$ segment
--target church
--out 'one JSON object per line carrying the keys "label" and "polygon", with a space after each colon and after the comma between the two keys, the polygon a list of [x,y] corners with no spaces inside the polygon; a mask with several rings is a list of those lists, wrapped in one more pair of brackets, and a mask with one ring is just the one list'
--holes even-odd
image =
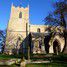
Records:
{"label": "church", "polygon": [[[31,37],[32,39],[31,39],[31,44],[33,44],[31,48],[32,48],[32,53],[36,54],[36,53],[46,53],[46,51],[44,51],[48,49],[49,50],[49,53],[54,53],[54,50],[53,50],[54,48],[53,48],[53,45],[51,45],[51,43],[49,42],[50,45],[49,45],[50,46],[49,49],[46,46],[44,47],[44,44],[45,44],[44,39],[47,34],[46,33],[48,33],[48,30],[47,30],[49,28],[49,25],[33,25],[33,24],[30,24],[30,22],[29,22],[29,10],[31,10],[29,9],[29,6],[26,7],[24,8],[24,7],[20,7],[18,6],[18,7],[16,7],[12,4],[12,6],[11,6],[11,13],[10,13],[10,18],[7,27],[6,45],[5,45],[5,50],[4,51],[6,54],[13,54],[13,51],[14,49],[17,49],[16,52],[19,53],[19,49],[22,48],[20,45],[23,42],[23,44],[22,45],[24,45],[27,42],[27,40],[25,40],[27,38],[29,39],[29,37],[28,37],[31,34]],[[60,46],[60,47],[57,48],[60,48],[60,52],[62,52],[64,47],[65,42],[64,42],[64,37],[60,36],[57,33],[56,36],[54,38],[52,43],[54,42],[54,40],[57,40]],[[63,30],[60,28],[61,33],[63,33]],[[59,30],[56,30],[57,32],[59,32]],[[54,27],[50,28],[53,29]],[[38,45],[41,44],[42,46]],[[28,42],[30,41],[30,40],[28,40]],[[27,43],[28,45],[29,43]],[[44,48],[47,48],[47,49]],[[25,41],[24,40],[25,40]],[[46,40],[47,41],[47,40]],[[23,46],[24,47],[24,46]],[[55,47],[55,46],[54,46]],[[32,47],[33,47],[33,48]],[[56,49],[56,48],[55,48]],[[15,51],[14,52],[15,52]],[[55,52],[56,52],[56,51]]]}

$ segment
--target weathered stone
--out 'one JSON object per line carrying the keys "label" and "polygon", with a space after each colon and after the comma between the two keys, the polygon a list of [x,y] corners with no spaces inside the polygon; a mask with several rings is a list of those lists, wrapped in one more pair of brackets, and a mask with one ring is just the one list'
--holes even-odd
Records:
{"label": "weathered stone", "polygon": [[[55,29],[55,31],[60,33],[61,31],[63,34],[63,28],[59,27],[60,31],[59,32],[58,27],[53,27],[55,26],[51,27],[48,25],[33,25],[29,23],[29,6],[25,8],[23,7],[16,7],[12,4],[10,18],[7,28],[7,33],[6,42],[5,51],[4,52],[8,53],[6,54],[11,54],[15,52],[15,54],[18,54],[19,52],[20,47],[21,49],[21,45],[20,45],[22,41],[24,41],[27,37],[30,32],[36,33],[45,33],[47,28],[50,28],[51,30]],[[59,41],[61,41],[61,48],[63,49],[64,44],[62,46],[62,43],[64,43],[62,39],[61,37]],[[38,48],[38,53],[40,53],[40,51]],[[29,40],[26,40],[25,43],[26,46],[26,42]],[[51,50],[52,50],[52,48],[48,49]],[[38,43],[39,43],[38,41],[37,45],[38,47]],[[52,52],[54,51],[50,51],[50,53]],[[35,50],[34,53],[36,53]],[[28,42],[27,45],[29,44]],[[38,31],[39,28],[39,32]],[[48,30],[47,31],[48,33]]]}

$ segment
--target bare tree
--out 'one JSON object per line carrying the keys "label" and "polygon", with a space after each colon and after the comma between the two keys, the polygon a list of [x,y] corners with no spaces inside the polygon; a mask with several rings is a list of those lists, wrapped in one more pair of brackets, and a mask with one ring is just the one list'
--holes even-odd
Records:
{"label": "bare tree", "polygon": [[1,52],[3,53],[5,45],[6,35],[6,31],[0,30],[0,43],[2,48],[1,49],[2,51]]}

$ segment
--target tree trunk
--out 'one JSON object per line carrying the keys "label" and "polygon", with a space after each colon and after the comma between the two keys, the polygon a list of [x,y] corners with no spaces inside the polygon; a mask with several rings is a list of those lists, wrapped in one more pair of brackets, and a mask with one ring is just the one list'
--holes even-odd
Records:
{"label": "tree trunk", "polygon": [[65,43],[63,51],[63,53],[67,54],[67,42],[66,31],[64,31],[64,35]]}
{"label": "tree trunk", "polygon": [[67,48],[66,37],[67,39],[66,34],[66,22],[64,18],[64,15],[61,11],[61,15],[60,19],[61,17],[62,26],[65,28],[63,32],[64,34],[65,43],[64,48],[62,52],[65,53],[67,53]]}

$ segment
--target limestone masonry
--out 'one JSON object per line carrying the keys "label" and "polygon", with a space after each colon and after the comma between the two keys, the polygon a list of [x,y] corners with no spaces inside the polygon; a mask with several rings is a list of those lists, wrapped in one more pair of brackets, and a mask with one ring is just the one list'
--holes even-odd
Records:
{"label": "limestone masonry", "polygon": [[[11,10],[10,17],[7,28],[7,34],[6,41],[5,52],[10,53],[12,53],[12,50],[16,48],[19,50],[21,42],[25,39],[30,32],[37,33],[39,28],[40,33],[45,33],[46,29],[47,28],[50,26],[46,25],[36,25],[30,24],[29,19],[29,6],[25,7],[27,8],[21,7],[16,7],[12,4]],[[64,38],[62,37],[61,39],[60,36],[56,36],[55,38],[57,38],[61,44],[61,52],[63,50],[64,44]],[[52,51],[52,45],[49,50],[50,50],[50,53],[54,51]],[[19,38],[19,42],[18,40]],[[61,30],[61,32],[62,32],[62,31]],[[21,39],[21,40],[20,41],[20,39]]]}

